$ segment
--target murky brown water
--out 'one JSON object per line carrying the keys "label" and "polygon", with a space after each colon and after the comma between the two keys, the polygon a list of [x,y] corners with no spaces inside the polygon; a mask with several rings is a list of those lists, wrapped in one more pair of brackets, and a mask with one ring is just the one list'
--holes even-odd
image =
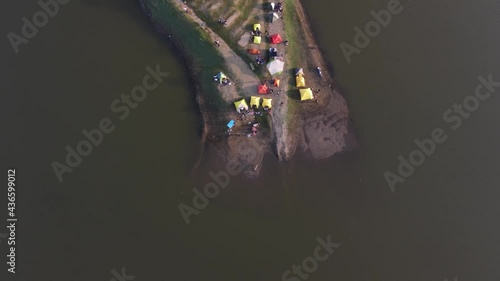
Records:
{"label": "murky brown water", "polygon": [[[134,1],[75,1],[68,4],[15,55],[7,39],[2,40],[2,120],[6,123],[2,144],[6,150],[4,166],[18,167],[18,280],[111,280],[111,270],[126,267],[126,272],[140,280],[280,280],[282,273],[312,254],[317,244],[316,238],[331,235],[332,240],[342,244],[307,280],[453,280],[497,280],[500,274],[497,268],[500,255],[497,239],[500,235],[497,225],[499,183],[496,145],[500,139],[496,124],[500,100],[494,96],[486,101],[454,132],[442,118],[444,111],[474,92],[478,75],[500,77],[498,65],[500,5],[493,1],[402,2],[403,10],[348,65],[338,46],[343,41],[353,44],[354,26],[363,26],[372,19],[370,11],[387,7],[386,1],[307,1],[305,5],[322,48],[349,103],[362,148],[359,153],[322,161],[312,161],[306,154],[284,164],[278,163],[272,155],[267,158],[262,176],[256,181],[233,176],[227,188],[186,226],[178,210],[178,203],[191,201],[190,188],[210,182],[209,172],[225,169],[209,145],[196,175],[189,174],[200,150],[199,131],[200,123],[185,70],[175,51],[155,33]],[[428,138],[435,127],[446,129],[449,139],[392,193],[382,174],[387,170],[397,172],[398,154],[406,157],[415,147],[413,140]],[[50,165],[52,161],[64,161],[66,144],[74,147],[83,138],[80,130],[97,128],[100,119],[110,117],[117,128],[59,184]],[[122,121],[109,109],[113,101],[143,81],[146,66],[159,64],[170,76]],[[2,33],[20,32],[22,16],[30,16],[40,8],[33,1],[8,4],[10,9],[2,9]],[[3,258],[7,245],[0,243]]]}

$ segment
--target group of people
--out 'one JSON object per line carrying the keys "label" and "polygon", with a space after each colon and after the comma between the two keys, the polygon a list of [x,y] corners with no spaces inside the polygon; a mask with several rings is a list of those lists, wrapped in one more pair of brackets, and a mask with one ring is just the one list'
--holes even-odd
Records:
{"label": "group of people", "polygon": [[257,36],[261,36],[262,34],[260,30],[259,31],[259,27],[258,29],[257,27],[255,31],[252,31],[252,35]]}
{"label": "group of people", "polygon": [[214,77],[214,81],[216,82],[220,82],[223,86],[230,85],[232,85],[232,83],[229,79],[225,78],[220,79],[223,81],[219,81],[218,75],[215,75]]}
{"label": "group of people", "polygon": [[259,65],[261,65],[265,63],[264,59],[259,55],[256,59],[256,63]]}
{"label": "group of people", "polygon": [[283,2],[279,2],[275,4],[274,11],[277,12],[283,13],[284,9],[284,5]]}
{"label": "group of people", "polygon": [[227,20],[220,18],[219,17],[218,23],[223,25],[226,26],[227,24]]}
{"label": "group of people", "polygon": [[256,136],[258,132],[259,123],[256,123],[252,124],[251,130],[251,134],[248,135],[248,137],[252,136]]}

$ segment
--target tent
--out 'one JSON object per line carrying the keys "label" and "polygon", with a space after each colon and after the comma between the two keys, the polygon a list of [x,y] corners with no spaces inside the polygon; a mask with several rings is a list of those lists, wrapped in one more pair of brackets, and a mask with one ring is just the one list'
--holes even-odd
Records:
{"label": "tent", "polygon": [[224,79],[227,79],[227,76],[222,72],[217,73],[214,77],[214,79],[221,84],[222,84]]}
{"label": "tent", "polygon": [[254,36],[254,40],[253,43],[258,44],[262,43],[261,42],[261,37],[259,36]]}
{"label": "tent", "polygon": [[281,74],[283,72],[284,66],[285,63],[280,59],[274,58],[276,59],[271,60],[267,65],[267,67],[272,76]]}
{"label": "tent", "polygon": [[309,88],[305,89],[300,89],[299,92],[300,90],[301,101],[310,100],[312,100],[314,98],[312,90]]}
{"label": "tent", "polygon": [[268,90],[269,90],[267,86],[268,85],[262,84],[264,85],[259,85],[258,88],[258,94],[268,94]]}
{"label": "tent", "polygon": [[272,99],[268,98],[264,98],[263,101],[262,105],[265,109],[267,107],[269,109],[273,108],[272,107]]}
{"label": "tent", "polygon": [[254,24],[253,26],[253,30],[256,31],[257,29],[261,30],[261,25],[259,24]]}
{"label": "tent", "polygon": [[276,35],[272,35],[270,38],[271,45],[272,44],[278,44],[282,42],[283,41],[280,35],[279,34],[274,34]]}
{"label": "tent", "polygon": [[273,22],[273,23],[280,19],[280,17],[278,13],[274,12],[271,14],[270,15],[271,22]]}
{"label": "tent", "polygon": [[303,69],[302,68],[298,69],[298,70],[295,75],[295,76],[304,75]]}
{"label": "tent", "polygon": [[297,87],[306,87],[305,80],[305,78],[301,75],[300,75],[296,77],[296,81]]}
{"label": "tent", "polygon": [[234,127],[235,123],[234,119],[233,121],[232,119],[227,125],[228,128],[230,129]]}
{"label": "tent", "polygon": [[253,96],[251,97],[250,106],[253,107],[255,106],[257,108],[259,107],[261,98],[259,97]]}
{"label": "tent", "polygon": [[261,53],[261,51],[257,49],[256,49],[252,48],[254,49],[249,49],[247,50],[249,54],[256,55],[262,54]]}
{"label": "tent", "polygon": [[241,113],[242,110],[248,110],[248,106],[245,100],[246,99],[242,99],[242,100],[235,102],[234,104],[238,112]]}
{"label": "tent", "polygon": [[280,79],[274,79],[274,80],[273,84],[274,82],[273,86],[275,87],[279,87],[280,85]]}

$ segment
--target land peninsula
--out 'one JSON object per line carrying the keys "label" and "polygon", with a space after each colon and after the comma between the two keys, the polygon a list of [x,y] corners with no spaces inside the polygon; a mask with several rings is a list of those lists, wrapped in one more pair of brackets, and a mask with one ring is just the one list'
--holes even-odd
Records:
{"label": "land peninsula", "polygon": [[[300,0],[284,0],[278,4],[260,0],[139,0],[144,11],[157,31],[173,42],[187,64],[193,83],[199,108],[203,118],[203,142],[212,141],[225,160],[240,163],[247,177],[257,177],[262,166],[262,161],[266,153],[273,153],[281,161],[289,160],[298,150],[308,153],[318,160],[357,148],[346,102],[339,90],[316,43]],[[276,64],[269,66],[270,61]],[[257,107],[251,106],[252,101]]]}

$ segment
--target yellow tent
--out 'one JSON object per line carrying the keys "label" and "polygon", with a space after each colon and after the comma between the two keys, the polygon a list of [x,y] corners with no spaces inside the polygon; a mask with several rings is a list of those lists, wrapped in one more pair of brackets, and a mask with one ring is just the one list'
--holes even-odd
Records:
{"label": "yellow tent", "polygon": [[235,102],[234,104],[238,112],[241,112],[243,110],[248,110],[248,106],[245,100],[246,99],[242,99],[242,100]]}
{"label": "yellow tent", "polygon": [[261,30],[261,25],[259,24],[254,24],[253,26],[253,30],[256,31],[257,29]]}
{"label": "yellow tent", "polygon": [[299,92],[300,90],[301,101],[310,100],[312,100],[314,98],[312,90],[309,88],[305,89],[300,89]]}
{"label": "yellow tent", "polygon": [[272,108],[272,99],[268,98],[263,98],[263,102],[262,106],[265,108],[266,107],[270,109]]}
{"label": "yellow tent", "polygon": [[256,44],[261,44],[261,37],[259,36],[254,36],[254,41],[252,41]]}
{"label": "yellow tent", "polygon": [[259,107],[261,98],[260,97],[252,96],[251,98],[250,105],[252,108],[254,105],[257,109]]}
{"label": "yellow tent", "polygon": [[304,87],[306,86],[305,82],[305,78],[301,75],[300,75],[296,77],[296,81],[297,87]]}

